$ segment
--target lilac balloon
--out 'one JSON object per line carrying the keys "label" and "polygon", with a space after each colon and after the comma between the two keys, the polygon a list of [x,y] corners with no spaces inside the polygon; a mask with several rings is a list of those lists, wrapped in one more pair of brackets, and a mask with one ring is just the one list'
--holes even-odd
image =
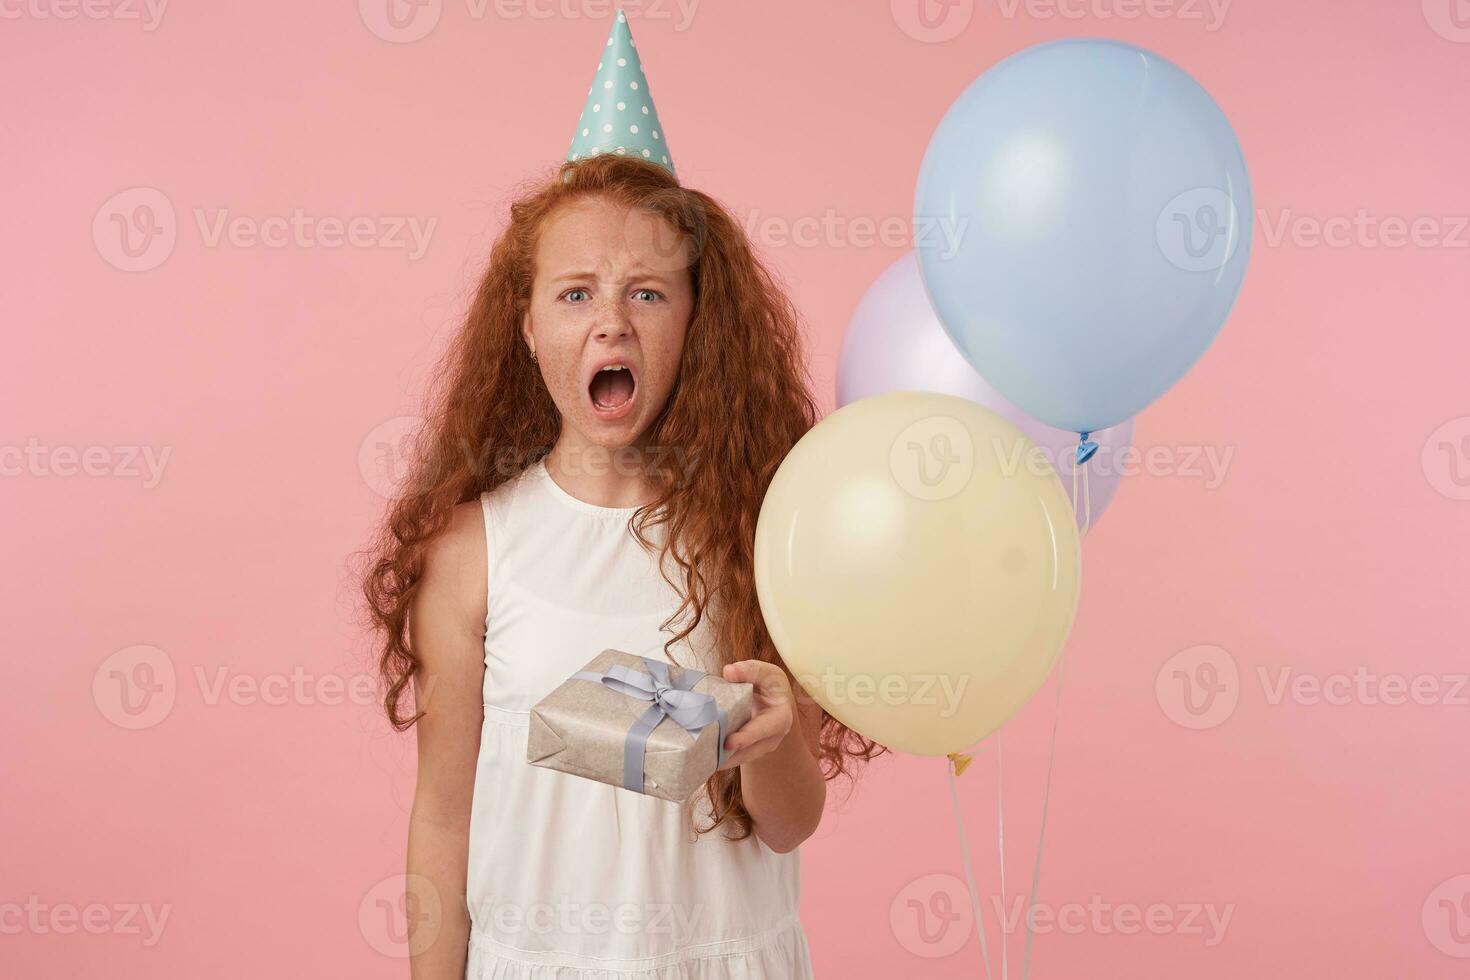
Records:
{"label": "lilac balloon", "polygon": [[[909,252],[883,272],[864,296],[852,318],[842,343],[837,382],[838,407],[859,399],[892,391],[923,391],[949,394],[969,399],[997,413],[1021,429],[1042,452],[1055,469],[1068,493],[1072,493],[1071,464],[1079,438],[1077,433],[1054,428],[1032,418],[1003,397],[969,364],[945,331],[924,290],[917,253]],[[1132,447],[1133,423],[1131,419],[1089,435],[1100,447],[1085,467],[1091,522],[1095,524],[1113,496],[1120,478],[1120,453]],[[1079,527],[1086,524],[1083,508],[1073,500]],[[1083,490],[1079,471],[1078,494]]]}

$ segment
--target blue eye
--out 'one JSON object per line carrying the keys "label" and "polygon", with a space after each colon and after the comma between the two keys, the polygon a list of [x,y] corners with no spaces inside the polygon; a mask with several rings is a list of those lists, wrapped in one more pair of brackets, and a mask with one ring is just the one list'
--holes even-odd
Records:
{"label": "blue eye", "polygon": [[571,300],[573,303],[578,301],[571,298],[576,294],[587,294],[587,290],[579,287],[569,290],[563,294],[563,298]]}
{"label": "blue eye", "polygon": [[647,301],[656,301],[663,296],[655,290],[651,289],[641,289],[635,292],[635,296],[646,294],[650,300]]}

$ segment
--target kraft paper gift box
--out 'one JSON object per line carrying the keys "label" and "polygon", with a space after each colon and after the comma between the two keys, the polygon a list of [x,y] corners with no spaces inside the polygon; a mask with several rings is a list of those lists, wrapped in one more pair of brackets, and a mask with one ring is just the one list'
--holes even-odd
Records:
{"label": "kraft paper gift box", "polygon": [[676,802],[687,802],[726,759],[723,739],[744,725],[753,712],[751,683],[731,683],[719,676],[608,648],[535,705],[530,711],[527,762]]}

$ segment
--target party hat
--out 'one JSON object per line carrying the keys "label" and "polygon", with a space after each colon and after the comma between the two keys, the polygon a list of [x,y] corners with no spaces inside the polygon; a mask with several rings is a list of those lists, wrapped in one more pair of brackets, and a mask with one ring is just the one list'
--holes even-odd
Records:
{"label": "party hat", "polygon": [[566,159],[572,160],[607,152],[640,156],[674,171],[672,161],[625,14],[619,10],[608,38]]}

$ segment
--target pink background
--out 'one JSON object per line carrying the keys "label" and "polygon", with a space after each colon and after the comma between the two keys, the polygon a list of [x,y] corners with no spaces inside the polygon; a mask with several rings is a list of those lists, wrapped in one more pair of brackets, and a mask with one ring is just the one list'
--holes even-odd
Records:
{"label": "pink background", "polygon": [[[427,0],[395,35],[380,1],[169,5],[155,24],[143,5],[7,4],[0,60],[5,284],[0,293],[0,431],[6,681],[0,699],[0,972],[8,976],[406,976],[384,897],[397,887],[412,789],[412,739],[389,734],[360,686],[364,649],[347,562],[382,506],[393,451],[438,349],[455,326],[513,187],[564,152],[612,13],[592,0],[531,4]],[[1030,43],[1084,33],[1148,46],[1194,73],[1234,120],[1252,173],[1258,216],[1252,266],[1233,318],[1194,372],[1137,420],[1138,446],[1159,448],[1150,472],[1130,477],[1086,543],[1083,600],[1069,650],[1041,901],[1068,923],[1035,939],[1035,977],[1463,977],[1470,949],[1467,745],[1465,584],[1470,574],[1470,335],[1467,331],[1470,38],[1446,0],[1242,0],[1217,15],[1194,1],[935,4],[924,28],[913,3],[702,2],[690,14],[667,0],[629,13],[682,177],[743,213],[809,321],[817,394],[829,410],[841,330],[865,288],[904,248],[861,224],[903,222],[927,137],[952,98],[983,68]],[[981,976],[941,761],[898,756],[876,764],[803,849],[804,916],[819,976]],[[1049,686],[1007,734],[1005,763],[1008,896],[1029,880],[1052,703]],[[369,218],[372,244],[338,246],[299,232],[282,247],[207,237],[219,211],[254,222],[299,210],[311,220]],[[995,889],[995,768],[987,753],[958,781],[980,884]],[[1331,681],[1357,671],[1439,692],[1425,704],[1390,704],[1399,690]],[[422,255],[376,237],[394,218],[435,224]],[[157,234],[139,256],[124,253],[114,215],[146,223],[150,201]],[[1346,697],[1274,696],[1282,668]],[[1312,235],[1313,223],[1360,216],[1333,244]],[[1394,223],[1426,219],[1419,242],[1393,246]],[[1221,477],[1192,458],[1197,449],[1231,455]],[[142,928],[139,906],[169,913],[160,937]],[[133,456],[169,452],[157,481]],[[1221,936],[1192,907],[1231,915]],[[803,220],[818,233],[793,244],[782,231]]]}

